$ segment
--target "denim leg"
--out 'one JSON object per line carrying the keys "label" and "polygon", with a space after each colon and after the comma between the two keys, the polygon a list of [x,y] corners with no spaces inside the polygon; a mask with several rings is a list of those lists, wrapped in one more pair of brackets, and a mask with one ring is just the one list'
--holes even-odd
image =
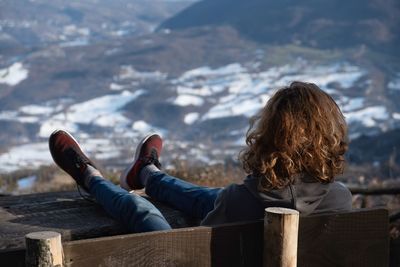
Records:
{"label": "denim leg", "polygon": [[155,199],[166,203],[190,216],[201,219],[203,219],[210,211],[214,209],[214,203],[218,195],[222,188],[210,188],[196,185],[179,179],[168,175],[162,172],[154,172],[148,179],[146,185],[146,194]]}
{"label": "denim leg", "polygon": [[91,178],[89,185],[89,191],[95,198],[97,202],[101,204],[108,214],[126,226],[130,232],[145,232],[171,229],[169,224],[157,208],[151,203],[144,198],[134,193],[130,193],[116,185],[105,179],[104,178],[95,176]]}

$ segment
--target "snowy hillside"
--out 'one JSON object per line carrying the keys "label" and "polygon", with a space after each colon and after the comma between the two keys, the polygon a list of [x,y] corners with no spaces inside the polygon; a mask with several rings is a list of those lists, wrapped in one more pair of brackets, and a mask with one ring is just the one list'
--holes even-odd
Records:
{"label": "snowy hillside", "polygon": [[[0,2],[0,128],[0,173],[52,164],[47,145],[48,136],[56,129],[62,128],[71,132],[90,155],[106,167],[119,170],[130,161],[137,143],[149,131],[161,132],[166,141],[162,161],[167,166],[178,158],[194,162],[215,163],[235,159],[243,144],[249,118],[264,106],[275,90],[295,80],[313,82],[332,95],[342,109],[350,126],[350,136],[352,140],[363,135],[378,139],[380,135],[389,133],[384,158],[370,158],[368,164],[385,163],[400,141],[390,130],[400,128],[400,65],[395,53],[388,53],[398,39],[391,33],[396,31],[398,5],[390,1],[380,9],[369,2],[359,10],[361,0],[353,0],[342,7],[348,12],[333,12],[336,4],[323,5],[319,3],[312,8],[305,8],[306,3],[290,4],[280,1],[258,1],[251,9],[243,8],[255,1],[230,1],[231,11],[226,13],[226,18],[212,15],[224,10],[226,1],[164,0],[86,0],[17,0]],[[168,17],[184,19],[185,27],[169,27],[167,23],[162,24]],[[360,145],[353,156],[360,162],[368,146]],[[272,4],[280,8],[267,11],[256,7]],[[205,16],[197,7],[217,8]],[[197,24],[198,20],[207,20],[210,16],[216,19],[215,23]],[[292,14],[293,20],[281,20],[281,13]],[[200,14],[200,17],[185,17],[184,14]],[[197,20],[194,28],[185,23]],[[248,27],[255,30],[246,34]]]}
{"label": "snowy hillside", "polygon": [[[153,131],[161,133],[166,140],[165,163],[177,158],[208,162],[217,162],[236,155],[243,143],[248,119],[264,106],[276,89],[286,85],[295,80],[314,82],[335,98],[350,125],[350,136],[354,138],[363,133],[386,130],[400,125],[400,111],[389,111],[383,102],[366,97],[363,91],[367,90],[370,83],[370,73],[361,67],[345,62],[338,62],[326,65],[315,65],[299,58],[294,64],[261,69],[257,62],[245,64],[234,63],[217,68],[204,67],[188,70],[176,78],[160,71],[148,72],[141,72],[128,65],[122,66],[109,85],[109,93],[77,103],[68,98],[45,102],[38,105],[25,105],[16,110],[7,110],[0,112],[0,121],[14,121],[24,124],[35,124],[39,126],[35,136],[32,140],[21,140],[21,144],[13,147],[0,155],[0,171],[12,171],[22,167],[35,167],[52,163],[47,146],[47,137],[56,129],[66,129],[75,135],[89,154],[97,160],[119,161],[121,163],[128,161],[137,141],[147,133]],[[156,123],[164,114],[158,114],[158,118],[148,119],[130,116],[128,106],[134,106],[145,99],[151,99],[157,93],[143,86],[150,83],[162,85],[166,89],[164,102],[181,109],[183,115],[176,118],[181,126],[178,131],[175,127],[168,127],[168,122],[161,126]],[[28,76],[28,70],[24,68],[22,63],[15,63],[8,68],[1,70],[2,76],[0,83],[10,83],[14,84]],[[213,122],[222,123],[219,127],[215,126],[209,135],[211,139],[193,142],[195,135],[209,131],[208,124]],[[388,83],[389,90],[400,91],[399,78]],[[222,121],[231,121],[227,128]]]}
{"label": "snowy hillside", "polygon": [[137,0],[133,1],[127,0],[87,0],[83,1],[71,0],[15,0],[11,1],[0,1],[0,51],[12,51],[20,46],[27,47],[34,47],[58,44],[65,47],[87,45],[91,43],[112,39],[119,39],[125,36],[136,36],[152,32],[161,22],[196,1],[194,0],[177,0],[173,1],[163,0]]}

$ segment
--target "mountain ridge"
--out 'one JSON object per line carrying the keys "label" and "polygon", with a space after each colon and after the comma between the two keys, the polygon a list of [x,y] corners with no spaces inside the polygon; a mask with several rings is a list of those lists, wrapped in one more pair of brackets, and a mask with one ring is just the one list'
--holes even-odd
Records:
{"label": "mountain ridge", "polygon": [[206,0],[195,3],[162,23],[157,29],[168,29],[177,30],[202,26],[215,26],[228,25],[236,29],[242,36],[259,42],[277,45],[287,43],[301,44],[306,46],[325,49],[354,47],[364,45],[378,51],[391,54],[399,55],[400,38],[398,33],[400,29],[400,3],[392,0],[381,1],[375,0],[352,0],[348,1],[332,0],[328,1],[312,0],[304,1],[282,0],[250,0],[246,1],[234,0]]}

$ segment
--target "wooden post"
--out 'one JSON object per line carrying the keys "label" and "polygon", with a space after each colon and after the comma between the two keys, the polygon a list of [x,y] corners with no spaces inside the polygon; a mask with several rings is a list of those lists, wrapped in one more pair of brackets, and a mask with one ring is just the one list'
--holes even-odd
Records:
{"label": "wooden post", "polygon": [[61,234],[56,232],[48,231],[44,231],[42,232],[36,232],[30,233],[25,236],[26,246],[26,266],[33,267],[63,267],[63,254],[61,240]]}
{"label": "wooden post", "polygon": [[284,208],[272,207],[274,208],[267,208],[266,211],[264,221],[264,238],[263,267],[297,267],[297,254],[298,236],[299,212],[295,210]]}

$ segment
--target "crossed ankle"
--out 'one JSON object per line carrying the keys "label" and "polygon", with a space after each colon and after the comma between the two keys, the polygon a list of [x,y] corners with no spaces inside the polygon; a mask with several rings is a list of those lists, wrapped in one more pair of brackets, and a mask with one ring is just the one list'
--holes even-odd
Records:
{"label": "crossed ankle", "polygon": [[85,184],[86,188],[89,188],[90,183],[91,179],[91,178],[96,176],[98,177],[102,177],[102,175],[99,170],[98,170],[90,165],[87,165],[87,167],[84,174],[84,186]]}
{"label": "crossed ankle", "polygon": [[159,172],[160,170],[158,167],[153,164],[149,164],[149,165],[144,166],[140,172],[139,173],[139,177],[140,181],[145,188],[147,183],[148,178],[152,176],[155,172]]}

